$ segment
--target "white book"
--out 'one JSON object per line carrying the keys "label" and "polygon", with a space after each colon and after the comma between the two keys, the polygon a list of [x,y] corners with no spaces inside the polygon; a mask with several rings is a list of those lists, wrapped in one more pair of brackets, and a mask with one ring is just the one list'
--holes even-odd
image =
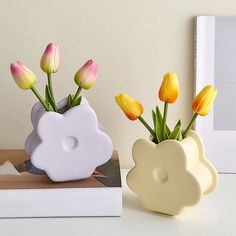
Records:
{"label": "white book", "polygon": [[[78,216],[121,216],[122,212],[122,192],[119,161],[117,152],[114,152],[111,159],[103,165],[97,168],[92,176],[84,180],[61,183],[55,183],[48,179],[46,175],[42,173],[32,173],[29,169],[29,162],[28,158],[23,150],[0,150],[0,163],[2,171],[0,175],[0,218],[13,217],[55,217]],[[10,174],[5,174],[7,170]]]}
{"label": "white book", "polygon": [[207,116],[198,118],[196,122],[195,129],[201,136],[204,142],[206,151],[206,156],[216,167],[219,172],[236,173],[236,72],[236,16],[197,16],[195,23],[195,96],[206,84],[212,84],[217,88],[218,92],[212,111]]}

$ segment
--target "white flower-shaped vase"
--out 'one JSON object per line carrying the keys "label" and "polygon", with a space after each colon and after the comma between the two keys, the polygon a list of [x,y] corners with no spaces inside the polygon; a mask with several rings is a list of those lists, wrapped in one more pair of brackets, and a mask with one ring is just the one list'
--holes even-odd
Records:
{"label": "white flower-shaped vase", "polygon": [[82,101],[81,105],[74,107],[65,112],[66,98],[57,104],[61,114],[54,112],[46,112],[39,103],[34,106],[31,113],[31,120],[34,129],[27,139],[25,145],[25,150],[31,157],[31,161],[34,166],[40,170],[44,170],[50,179],[56,182],[70,181],[82,179],[91,176],[95,169],[109,160],[111,157],[113,149],[112,141],[99,124],[95,112],[89,105],[86,99],[82,97]]}
{"label": "white flower-shaped vase", "polygon": [[212,192],[215,188],[218,182],[218,175],[215,169],[205,156],[203,143],[195,131],[190,131],[188,137],[187,137],[181,141],[171,140],[164,141],[156,145],[156,144],[148,140],[142,139],[137,140],[133,146],[133,158],[135,162],[135,167],[131,169],[127,176],[127,183],[131,190],[137,194],[144,207],[150,210],[172,215],[178,215],[185,207],[192,206],[198,203],[203,195]]}

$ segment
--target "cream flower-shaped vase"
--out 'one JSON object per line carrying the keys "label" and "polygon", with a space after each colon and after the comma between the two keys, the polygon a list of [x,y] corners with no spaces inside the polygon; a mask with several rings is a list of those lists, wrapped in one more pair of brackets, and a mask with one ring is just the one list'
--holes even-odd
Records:
{"label": "cream flower-shaped vase", "polygon": [[215,188],[218,182],[218,176],[217,172],[210,162],[206,158],[203,144],[200,138],[195,131],[190,131],[188,136],[181,141],[171,140],[166,140],[158,144],[153,143],[150,140],[140,139],[135,142],[133,146],[133,158],[135,162],[135,167],[128,172],[127,179],[127,183],[131,190],[137,194],[144,207],[150,210],[172,215],[178,215],[186,207],[192,206],[198,203],[203,195],[212,192]]}
{"label": "cream flower-shaped vase", "polygon": [[95,169],[106,162],[111,158],[113,147],[112,142],[108,135],[103,131],[98,122],[95,112],[90,106],[85,98],[82,99],[82,104],[67,111],[64,111],[66,103],[66,99],[65,99],[58,103],[59,110],[61,109],[62,114],[54,112],[46,112],[39,103],[34,106],[31,113],[31,120],[34,129],[27,139],[25,145],[25,150],[31,157],[31,161],[34,166],[40,170],[44,170],[50,179],[56,182],[70,181],[82,179],[91,176]]}

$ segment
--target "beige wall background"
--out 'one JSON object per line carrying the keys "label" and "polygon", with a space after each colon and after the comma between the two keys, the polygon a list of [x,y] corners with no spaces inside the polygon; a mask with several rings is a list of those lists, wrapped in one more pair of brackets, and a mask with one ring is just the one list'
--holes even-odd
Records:
{"label": "beige wall background", "polygon": [[121,113],[114,101],[114,95],[123,91],[138,99],[144,106],[145,110],[144,117],[151,123],[151,110],[156,104],[161,105],[157,97],[157,92],[161,82],[163,74],[168,71],[176,71],[178,75],[180,84],[180,96],[176,104],[170,107],[168,121],[172,126],[180,116],[185,126],[191,117],[191,102],[193,95],[193,18],[197,15],[232,15],[236,13],[236,0],[181,0],[177,1],[163,0],[119,0],[99,0],[95,1],[89,0],[26,0],[22,1],[0,0],[0,71],[1,75],[0,94],[0,148],[22,148],[26,137],[31,130],[30,115],[30,110],[36,99],[30,91],[22,91],[14,84],[9,71],[9,64],[17,59],[22,61],[37,74],[38,81],[36,87],[43,94],[46,78],[44,73],[40,70],[39,63],[43,51],[48,42],[54,42],[60,44],[61,54],[61,69],[54,77],[54,87],[56,98],[60,99],[75,91],[76,87],[73,81],[74,72],[89,58],[93,58],[101,65],[96,85],[89,91],[83,93],[88,99],[97,113],[99,119],[113,140],[114,146],[119,151],[122,167],[130,167],[133,163],[131,155],[132,144],[138,137],[147,137],[149,132],[138,122],[131,122]]}

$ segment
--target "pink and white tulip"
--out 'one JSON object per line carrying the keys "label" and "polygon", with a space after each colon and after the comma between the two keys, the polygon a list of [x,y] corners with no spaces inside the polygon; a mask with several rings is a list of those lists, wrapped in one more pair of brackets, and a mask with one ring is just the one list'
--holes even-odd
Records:
{"label": "pink and white tulip", "polygon": [[91,59],[90,59],[77,71],[74,77],[74,80],[77,85],[82,88],[86,90],[91,88],[93,85],[95,83],[98,69],[98,64],[96,63]]}
{"label": "pink and white tulip", "polygon": [[27,89],[31,89],[34,85],[36,81],[36,77],[34,73],[22,63],[18,61],[16,62],[11,64],[10,67],[11,73],[16,83],[20,88],[25,90]]}
{"label": "pink and white tulip", "polygon": [[59,49],[58,45],[54,44],[55,43],[50,43],[46,48],[41,59],[40,65],[42,70],[46,73],[54,73],[58,71],[60,64],[60,58]]}

